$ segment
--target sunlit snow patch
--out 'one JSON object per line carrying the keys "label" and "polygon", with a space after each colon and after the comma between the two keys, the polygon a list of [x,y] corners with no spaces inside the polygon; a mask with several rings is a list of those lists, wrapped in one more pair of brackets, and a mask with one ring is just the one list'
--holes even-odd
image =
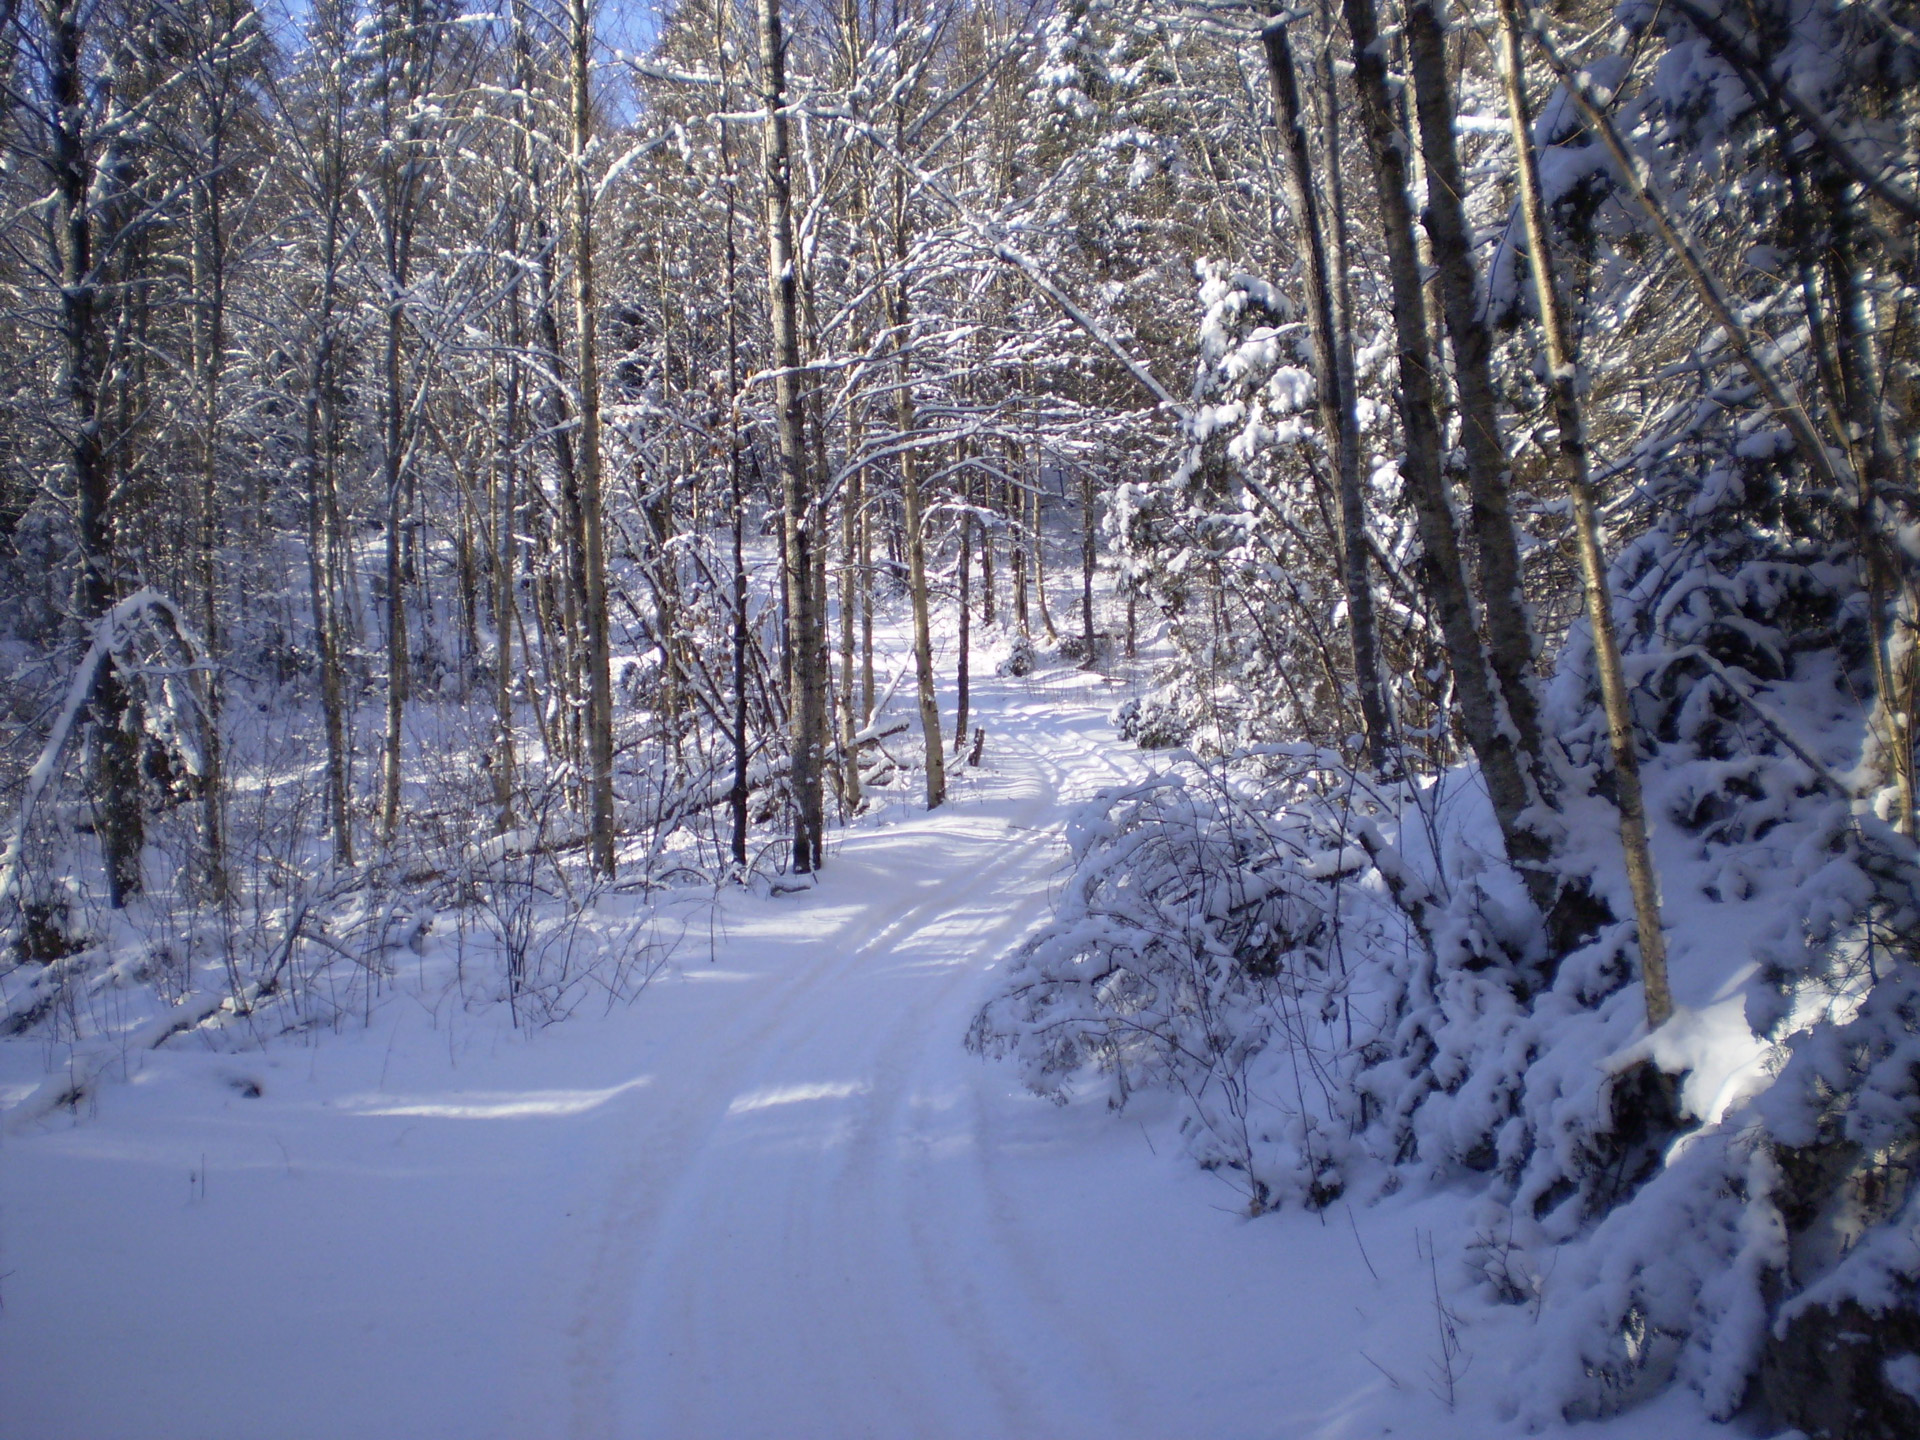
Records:
{"label": "sunlit snow patch", "polygon": [[360,1115],[477,1119],[571,1116],[592,1110],[622,1093],[651,1085],[653,1076],[642,1076],[600,1090],[540,1090],[516,1092],[468,1092],[442,1097],[397,1098],[374,1096],[346,1097],[339,1107]]}
{"label": "sunlit snow patch", "polygon": [[844,1081],[768,1087],[745,1093],[735,1098],[728,1108],[728,1114],[740,1114],[785,1105],[824,1099],[839,1099],[867,1093],[871,1087],[867,1081]]}

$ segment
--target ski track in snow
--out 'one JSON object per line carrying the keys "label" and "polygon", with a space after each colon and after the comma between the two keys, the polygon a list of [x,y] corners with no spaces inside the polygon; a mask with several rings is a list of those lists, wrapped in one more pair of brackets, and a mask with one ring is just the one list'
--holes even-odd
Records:
{"label": "ski track in snow", "polygon": [[[568,1340],[570,1435],[1022,1435],[1062,1378],[1038,1367],[1035,1347],[1060,1317],[1007,1312],[1017,1296],[1044,1315],[1018,1267],[978,1238],[1005,1232],[1007,1199],[983,1150],[981,1089],[1005,1084],[959,1050],[984,971],[1045,915],[1049,882],[1064,859],[1060,806],[1139,772],[1074,730],[1045,725],[1053,705],[1036,687],[1033,699],[1010,699],[993,718],[993,768],[942,811],[841,841],[818,890],[779,900],[734,933],[734,943],[756,944],[766,928],[795,930],[798,970],[735,1020],[697,1085],[652,1094],[646,1107],[675,1113],[670,1133],[638,1128],[596,1231]],[[1105,1416],[1096,1431],[1119,1434],[1117,1417]],[[873,897],[859,909],[846,906],[848,893]],[[1068,1386],[1082,1401],[1098,1387]]]}
{"label": "ski track in snow", "polygon": [[[1117,1117],[1096,1099],[1060,1109],[1022,1092],[1011,1067],[966,1055],[961,1038],[1000,961],[1046,916],[1068,859],[1063,830],[1075,803],[1149,769],[1103,720],[1116,695],[1094,676],[1060,672],[979,684],[987,763],[955,770],[951,803],[934,814],[897,803],[837,836],[819,886],[783,897],[723,894],[709,950],[689,943],[634,1004],[515,1037],[496,1009],[395,1000],[368,1030],[239,1056],[169,1048],[99,1095],[96,1114],[5,1139],[0,1154],[0,1440],[841,1440],[1482,1440],[1515,1432],[1500,1412],[1502,1327],[1528,1323],[1515,1307],[1460,1307],[1467,1365],[1459,1410],[1440,1403],[1431,1273],[1416,1240],[1456,1253],[1470,1196],[1440,1190],[1340,1212],[1243,1218],[1243,1197],[1182,1155],[1170,1100],[1147,1092]],[[1613,1440],[1696,1440],[1717,1432],[1680,1391],[1589,1433]],[[0,1089],[23,1094],[33,1080],[12,1052]]]}

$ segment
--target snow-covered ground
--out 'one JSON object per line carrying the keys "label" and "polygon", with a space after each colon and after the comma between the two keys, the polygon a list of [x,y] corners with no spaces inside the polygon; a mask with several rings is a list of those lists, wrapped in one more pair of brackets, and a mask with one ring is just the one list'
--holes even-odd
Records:
{"label": "snow-covered ground", "polygon": [[[427,985],[401,990],[364,1030],[235,1055],[168,1047],[100,1091],[88,1113],[33,1123],[0,1139],[0,1435],[9,1440],[634,1437],[638,1440],[812,1440],[930,1436],[967,1440],[1298,1440],[1386,1435],[1465,1440],[1506,1434],[1507,1354],[1528,1310],[1474,1301],[1457,1262],[1468,1194],[1401,1194],[1379,1205],[1245,1218],[1238,1192],[1195,1169],[1174,1135],[1171,1103],[1149,1094],[1117,1116],[1098,1103],[1057,1108],[1020,1090],[1010,1069],[968,1056],[960,1041],[998,962],[1045,916],[1065,859],[1062,822],[1075,801],[1145,770],[1103,719],[1117,696],[1096,677],[1055,671],[980,684],[985,765],[958,772],[951,803],[933,815],[896,801],[837,837],[823,883],[799,895],[729,894],[681,906],[672,960],[633,1003],[525,1034],[496,1006],[473,1012]],[[1585,1435],[1667,1440],[1726,1434],[1678,1392]],[[30,1047],[10,1046],[0,1084],[16,1100],[42,1081]]]}

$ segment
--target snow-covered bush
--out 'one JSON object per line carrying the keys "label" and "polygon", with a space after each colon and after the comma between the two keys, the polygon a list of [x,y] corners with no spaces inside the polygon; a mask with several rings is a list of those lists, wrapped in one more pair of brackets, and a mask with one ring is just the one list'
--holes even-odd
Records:
{"label": "snow-covered bush", "polygon": [[1019,954],[995,999],[977,1017],[968,1042],[977,1050],[1014,1055],[1029,1086],[1064,1101],[1082,1070],[1105,1075],[1115,1106],[1144,1085],[1172,1088],[1187,1097],[1189,1138],[1200,1163],[1233,1174],[1255,1213],[1285,1200],[1322,1203],[1341,1189],[1344,1137],[1329,1122],[1337,1105],[1329,1080],[1347,1067],[1340,1033],[1375,1029],[1378,997],[1355,985],[1347,957],[1390,942],[1405,922],[1381,892],[1355,880],[1368,864],[1362,842],[1326,826],[1331,811],[1289,801],[1310,798],[1329,776],[1324,760],[1311,752],[1269,752],[1256,775],[1185,762],[1142,786],[1111,794],[1087,809],[1070,835],[1077,865],[1055,923]]}
{"label": "snow-covered bush", "polygon": [[[1729,1415],[1756,1383],[1848,1330],[1844,1316],[1910,1314],[1916,1274],[1911,1177],[1920,1154],[1920,878],[1909,843],[1829,786],[1862,747],[1858,629],[1846,622],[1846,570],[1830,547],[1777,546],[1753,527],[1703,527],[1698,514],[1630,549],[1616,570],[1634,643],[1649,800],[1660,820],[1670,946],[1683,1000],[1702,998],[1649,1042],[1629,926],[1610,922],[1568,955],[1545,956],[1469,771],[1418,787],[1370,787],[1328,752],[1269,747],[1214,764],[1179,758],[1151,782],[1102,796],[1073,829],[1075,867],[1053,923],[1018,953],[969,1037],[976,1049],[1013,1056],[1032,1089],[1064,1101],[1096,1076],[1112,1104],[1147,1086],[1179,1094],[1195,1159],[1233,1178],[1253,1211],[1484,1173],[1483,1244],[1465,1258],[1498,1297],[1539,1307],[1526,1407],[1536,1424],[1621,1409],[1679,1376]],[[1574,632],[1550,701],[1567,756],[1569,842],[1564,856],[1625,914],[1624,885],[1607,847],[1609,778],[1582,630]],[[1893,1341],[1874,1341],[1858,1370],[1899,1360]]]}
{"label": "snow-covered bush", "polygon": [[[1734,403],[1706,371],[1639,424],[1637,477],[1610,577],[1628,671],[1680,1013],[1649,1038],[1618,848],[1613,770],[1588,631],[1571,626],[1544,697],[1560,780],[1558,863],[1611,909],[1571,948],[1548,944],[1504,855],[1471,766],[1392,786],[1370,783],[1338,754],[1246,743],[1306,724],[1302,677],[1321,663],[1298,633],[1269,656],[1204,624],[1157,689],[1115,715],[1128,739],[1193,746],[1153,783],[1102,797],[1074,833],[1076,867],[1053,924],[1022,949],[971,1034],[976,1048],[1014,1055],[1032,1088],[1064,1100],[1096,1076],[1114,1104],[1147,1085],[1180,1095],[1195,1158],[1236,1178],[1252,1210],[1483,1174],[1479,1237],[1462,1260],[1493,1298],[1536,1307],[1513,1409],[1536,1426],[1619,1411],[1678,1379],[1726,1417],[1758,1397],[1775,1417],[1824,1436],[1910,1434],[1904,1359],[1915,1347],[1920,1258],[1920,871],[1912,842],[1882,821],[1894,796],[1880,730],[1856,518],[1810,483],[1772,417]],[[1174,483],[1126,495],[1133,530],[1162,544],[1151,580],[1173,611],[1261,604],[1255,546],[1281,547],[1202,442]]]}
{"label": "snow-covered bush", "polygon": [[[1013,1052],[1033,1088],[1060,1098],[1102,1075],[1115,1102],[1145,1084],[1181,1094],[1197,1158],[1240,1175],[1251,1208],[1479,1174],[1485,1212],[1465,1262],[1496,1298],[1537,1307],[1523,1411],[1535,1425],[1616,1411],[1679,1377],[1725,1417],[1758,1397],[1774,1418],[1818,1436],[1913,1434],[1920,1352],[1920,866],[1904,826],[1914,639],[1910,334],[1887,321],[1913,298],[1912,206],[1911,98],[1920,63],[1910,34],[1870,7],[1689,2],[1621,7],[1621,53],[1589,55],[1586,72],[1749,335],[1744,353],[1683,269],[1564,88],[1534,114],[1546,197],[1567,252],[1594,457],[1605,456],[1615,624],[1622,639],[1678,1013],[1649,1037],[1614,801],[1619,793],[1592,647],[1556,548],[1523,535],[1531,599],[1553,645],[1544,700],[1546,823],[1562,880],[1596,898],[1583,934],[1547,935],[1503,852],[1475,772],[1451,749],[1446,671],[1433,663],[1394,465],[1379,345],[1356,354],[1386,671],[1419,778],[1369,785],[1357,767],[1334,555],[1314,380],[1283,257],[1271,277],[1203,266],[1195,390],[1180,461],[1117,495],[1109,530],[1168,619],[1176,659],[1115,721],[1134,743],[1188,746],[1157,783],[1104,797],[1076,833],[1076,868],[1054,924],[1024,949],[974,1027],[975,1046]],[[1504,349],[1495,368],[1517,426],[1550,429],[1528,325],[1531,290],[1503,195],[1479,186],[1467,201],[1502,234],[1485,280]],[[1521,522],[1549,539],[1564,520],[1542,457],[1516,432],[1507,458]],[[1272,743],[1306,738],[1329,747],[1310,764],[1276,767]],[[1852,473],[1786,423],[1803,403]]]}

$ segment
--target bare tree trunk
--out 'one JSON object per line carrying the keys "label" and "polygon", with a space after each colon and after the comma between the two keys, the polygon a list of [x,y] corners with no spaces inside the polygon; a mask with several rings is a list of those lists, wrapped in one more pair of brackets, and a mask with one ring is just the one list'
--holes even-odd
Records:
{"label": "bare tree trunk", "polygon": [[535,213],[536,279],[534,302],[535,331],[547,372],[540,409],[541,426],[549,437],[558,479],[560,523],[548,529],[541,551],[547,577],[551,580],[558,561],[557,614],[554,593],[544,593],[548,630],[543,648],[551,692],[557,694],[561,716],[559,749],[580,769],[577,719],[582,707],[579,693],[581,645],[578,594],[585,584],[574,539],[578,532],[579,483],[573,434],[575,418],[558,377],[565,372],[554,300],[553,252],[556,242],[546,214],[538,159],[532,162]]}
{"label": "bare tree trunk", "polygon": [[876,700],[874,657],[874,577],[872,535],[872,500],[865,497],[864,481],[862,487],[863,497],[859,525],[860,565],[860,581],[864,599],[861,609],[861,713],[863,725],[873,723]]}
{"label": "bare tree trunk", "polygon": [[[1009,479],[1006,495],[1006,507],[1010,520],[1008,568],[1012,586],[1015,619],[1020,635],[1027,636],[1030,632],[1030,617],[1028,595],[1026,515],[1027,503],[1025,487]],[[1017,465],[1009,464],[1009,471],[1017,470]]]}
{"label": "bare tree trunk", "polygon": [[[748,611],[748,583],[744,557],[745,510],[739,429],[740,398],[738,336],[737,172],[732,150],[730,127],[720,126],[720,142],[726,199],[725,242],[726,441],[728,466],[732,584],[731,686],[732,692],[731,734],[732,772],[728,803],[730,825],[729,850],[736,878],[744,882],[748,860],[748,654],[751,641]],[[715,9],[715,55],[722,79],[722,104],[730,111],[733,95],[725,30],[727,10]]]}
{"label": "bare tree trunk", "polygon": [[381,401],[385,495],[385,574],[387,617],[387,675],[381,822],[382,842],[391,845],[398,825],[402,779],[403,718],[410,689],[409,643],[404,556],[411,481],[408,450],[412,438],[404,383],[403,340],[419,194],[421,121],[414,105],[432,70],[421,49],[431,42],[412,27],[382,35],[380,98],[383,148],[394,145],[399,153],[383,158],[379,185],[386,288]]}
{"label": "bare tree trunk", "polygon": [[1405,451],[1403,474],[1422,540],[1426,584],[1439,617],[1467,738],[1477,756],[1508,857],[1522,877],[1535,904],[1545,913],[1556,894],[1553,874],[1545,867],[1549,847],[1523,817],[1535,796],[1510,733],[1497,722],[1495,683],[1482,647],[1441,462],[1426,308],[1407,187],[1407,152],[1392,109],[1373,0],[1342,0],[1388,257],[1398,349],[1398,399]]}
{"label": "bare tree trunk", "polygon": [[195,220],[192,253],[196,307],[194,331],[195,358],[201,405],[199,528],[197,551],[202,637],[210,664],[193,688],[204,710],[204,749],[201,780],[201,881],[207,899],[218,904],[228,897],[224,813],[224,767],[222,727],[223,690],[215,660],[222,647],[218,599],[220,526],[219,465],[221,388],[225,354],[226,235],[224,221],[224,125],[210,125],[212,146],[193,207]]}
{"label": "bare tree trunk", "polygon": [[[573,778],[585,770],[579,734],[581,662],[581,597],[585,590],[584,557],[576,540],[583,529],[572,417],[561,377],[565,373],[555,301],[554,259],[558,242],[551,225],[542,145],[534,142],[524,151],[524,188],[532,234],[532,329],[544,373],[534,414],[551,447],[558,481],[560,523],[544,531],[543,542],[529,552],[528,564],[548,700],[558,711],[550,718],[544,706],[538,707],[544,749],[569,761],[569,798],[578,798]],[[516,87],[525,98],[533,95],[537,81],[525,0],[515,0],[512,13]],[[533,137],[538,122],[529,97],[515,106],[523,133]],[[553,540],[558,538],[560,578],[556,614]]]}
{"label": "bare tree trunk", "polygon": [[459,615],[459,693],[463,703],[469,699],[469,673],[480,652],[478,630],[480,605],[476,531],[479,523],[481,497],[475,491],[477,476],[456,471],[456,481],[461,499],[453,534],[456,595]]}
{"label": "bare tree trunk", "polygon": [[1097,553],[1095,521],[1094,486],[1091,473],[1083,471],[1081,478],[1082,540],[1082,625],[1084,650],[1083,669],[1094,670],[1097,662],[1093,590]]}
{"label": "bare tree trunk", "polygon": [[383,390],[386,495],[385,518],[385,579],[388,622],[387,645],[386,721],[383,754],[381,833],[384,842],[391,844],[397,827],[400,801],[403,719],[409,681],[407,621],[401,559],[403,516],[402,392],[400,358],[401,312],[398,300],[389,303],[384,345]]}
{"label": "bare tree trunk", "polygon": [[855,611],[865,600],[860,588],[859,535],[863,494],[863,469],[855,462],[862,440],[856,409],[848,434],[849,472],[843,486],[841,501],[840,643],[841,743],[843,754],[843,793],[848,812],[856,811],[862,803],[860,776],[854,738],[861,724],[857,716],[855,680]]}
{"label": "bare tree trunk", "polygon": [[787,517],[787,558],[794,693],[792,699],[792,781],[795,805],[794,869],[805,874],[818,870],[824,855],[821,755],[825,728],[825,625],[815,585],[815,548],[820,543],[818,503],[806,448],[804,395],[800,370],[797,257],[793,241],[791,155],[780,0],[759,0],[762,99],[767,113],[764,142],[768,220],[770,304],[777,375],[776,404]]}
{"label": "bare tree trunk", "polygon": [[1839,429],[1850,437],[1849,456],[1857,477],[1855,530],[1872,618],[1876,695],[1870,722],[1895,793],[1893,827],[1901,834],[1915,834],[1916,774],[1914,707],[1916,674],[1915,613],[1920,597],[1912,580],[1900,583],[1901,566],[1881,520],[1882,496],[1893,493],[1900,480],[1899,467],[1888,444],[1886,415],[1875,397],[1882,391],[1876,376],[1885,370],[1873,357],[1869,302],[1861,292],[1861,276],[1867,273],[1853,247],[1856,220],[1842,180],[1829,187],[1829,282],[1834,294],[1835,349],[1844,401]]}
{"label": "bare tree trunk", "polygon": [[[1271,3],[1263,38],[1277,126],[1281,132],[1285,194],[1297,237],[1305,243],[1304,273],[1322,427],[1334,459],[1342,523],[1342,575],[1357,696],[1365,732],[1369,764],[1378,776],[1395,772],[1390,721],[1382,687],[1368,559],[1365,504],[1359,476],[1358,434],[1350,359],[1343,366],[1334,318],[1334,289],[1328,266],[1326,239],[1313,184],[1311,158],[1293,55],[1282,15]],[[1328,165],[1338,168],[1337,149],[1328,149]],[[1330,116],[1334,96],[1327,94]]]}
{"label": "bare tree trunk", "polygon": [[[1320,84],[1323,132],[1323,156],[1329,212],[1325,232],[1331,274],[1330,301],[1334,331],[1335,359],[1341,393],[1347,402],[1342,408],[1342,486],[1350,468],[1357,490],[1360,453],[1355,402],[1358,392],[1353,349],[1348,220],[1343,164],[1336,62],[1329,42],[1316,69]],[[1347,509],[1343,498],[1343,521]]]}
{"label": "bare tree trunk", "polygon": [[1501,699],[1516,733],[1522,764],[1543,797],[1554,788],[1544,760],[1534,673],[1536,642],[1524,602],[1522,569],[1509,500],[1509,467],[1499,425],[1490,364],[1492,347],[1463,202],[1465,187],[1454,137],[1456,110],[1447,71],[1444,31],[1430,0],[1408,0],[1406,26],[1422,153],[1427,174],[1425,228],[1431,240],[1454,367],[1489,655]]}
{"label": "bare tree trunk", "polygon": [[[323,723],[326,740],[327,813],[335,866],[345,868],[354,864],[349,798],[346,708],[344,702],[341,652],[344,638],[339,612],[338,508],[333,467],[335,432],[331,395],[337,300],[341,211],[345,201],[343,141],[345,94],[337,71],[328,72],[334,78],[328,92],[317,161],[316,197],[322,209],[319,241],[320,295],[304,408],[302,464],[307,490],[310,601],[320,670]],[[328,37],[336,52],[348,43],[344,33]]]}
{"label": "bare tree trunk", "polygon": [[307,480],[309,571],[309,594],[320,673],[323,727],[326,741],[326,810],[335,866],[350,867],[354,862],[347,802],[347,783],[339,628],[333,599],[338,583],[331,573],[322,488],[326,481],[311,432],[317,427],[317,417],[309,416],[309,439],[304,443],[303,466]]}
{"label": "bare tree trunk", "polygon": [[794,590],[790,557],[794,544],[794,524],[792,515],[785,507],[783,490],[783,507],[780,515],[779,620],[781,638],[780,647],[781,668],[779,682],[782,702],[790,715],[796,712],[796,663],[797,643],[794,627]]}
{"label": "bare tree trunk", "polygon": [[[496,833],[506,833],[518,824],[514,806],[517,766],[513,701],[513,625],[517,613],[516,568],[516,513],[518,502],[518,460],[522,395],[518,358],[508,359],[501,400],[504,413],[494,460],[494,492],[492,498],[492,537],[493,607],[496,632],[494,691],[495,695],[494,774]],[[510,348],[517,357],[521,344],[519,303],[512,299]]]}
{"label": "bare tree trunk", "polygon": [[1649,1029],[1657,1028],[1673,1014],[1656,874],[1650,855],[1631,707],[1611,607],[1590,468],[1579,368],[1554,274],[1550,231],[1534,152],[1521,53],[1517,0],[1499,0],[1505,90],[1518,165],[1530,271],[1538,301],[1563,474],[1570,490],[1585,599],[1613,759],[1622,851],[1634,905]]}
{"label": "bare tree trunk", "polygon": [[970,699],[971,598],[970,590],[972,519],[968,512],[966,481],[963,474],[961,481],[961,496],[958,568],[958,641],[956,665],[956,691],[957,711],[954,747],[957,756],[962,750],[966,739]]}
{"label": "bare tree trunk", "polygon": [[591,136],[591,51],[593,39],[589,0],[571,0],[572,93],[571,172],[574,190],[574,281],[580,432],[578,466],[580,531],[576,540],[581,552],[584,664],[587,674],[587,731],[590,853],[594,870],[610,879],[616,867],[609,622],[606,599],[606,557],[602,511],[601,434],[592,223],[592,189],[586,153]]}
{"label": "bare tree trunk", "polygon": [[1042,499],[1039,480],[1042,471],[1036,446],[1034,468],[1035,480],[1032,490],[1032,523],[1030,531],[1032,544],[1033,578],[1033,591],[1046,635],[1050,643],[1058,644],[1058,632],[1049,609],[1046,592],[1044,565],[1045,548],[1042,530]]}
{"label": "bare tree trunk", "polygon": [[736,258],[734,235],[733,189],[730,185],[727,228],[728,448],[732,582],[732,727],[731,740],[733,769],[729,803],[730,827],[730,853],[738,875],[744,879],[747,864],[748,818],[748,654],[751,640],[748,610],[748,582],[744,556],[745,507],[738,427],[739,387],[737,349]]}
{"label": "bare tree trunk", "polygon": [[[828,752],[832,743],[835,682],[830,631],[831,588],[827,561],[834,533],[825,498],[833,472],[819,386],[810,384],[803,388],[803,405],[814,490],[810,519],[812,575],[809,583],[819,629],[818,650],[819,684],[822,691],[819,720],[821,779],[832,784],[845,816],[848,806],[844,767],[830,762]],[[820,358],[821,351],[815,299],[816,284],[807,254],[798,254],[799,294],[803,362],[811,366]],[[802,169],[807,172],[810,131],[802,127]]]}
{"label": "bare tree trunk", "polygon": [[[996,623],[997,613],[995,578],[993,527],[983,520],[978,526],[978,549],[981,575],[982,623],[990,627]],[[995,486],[991,476],[983,474],[981,482],[981,508],[983,512],[994,511]]]}
{"label": "bare tree trunk", "polygon": [[[939,714],[932,647],[923,504],[919,480],[919,452],[909,439],[918,428],[908,350],[912,323],[906,188],[904,178],[896,173],[892,198],[893,260],[897,272],[891,293],[892,344],[896,361],[895,426],[902,445],[899,457],[905,546],[913,630],[917,698],[925,758],[927,803],[930,811],[945,802],[944,737]],[[905,107],[896,104],[894,119],[896,153],[905,154]]]}
{"label": "bare tree trunk", "polygon": [[[1323,162],[1327,197],[1326,236],[1332,283],[1330,296],[1334,333],[1334,355],[1342,398],[1338,481],[1343,530],[1343,567],[1354,568],[1353,552],[1356,545],[1386,571],[1378,544],[1366,527],[1365,480],[1361,473],[1362,448],[1359,435],[1357,406],[1358,384],[1354,351],[1349,224],[1341,134],[1341,109],[1335,61],[1330,33],[1317,68],[1321,92],[1323,136]],[[1390,692],[1381,679],[1380,704],[1389,730],[1395,767],[1404,772],[1405,760]],[[1373,674],[1379,677],[1378,626],[1368,585],[1368,635],[1375,658]],[[1365,569],[1364,555],[1359,568]]]}
{"label": "bare tree trunk", "polygon": [[[832,536],[831,520],[822,497],[816,491],[811,511],[814,542],[811,555],[813,570],[810,587],[815,613],[815,663],[819,696],[815,732],[819,738],[819,772],[823,783],[821,823],[816,842],[815,869],[824,860],[824,785],[829,776],[836,781],[840,778],[838,769],[829,763],[828,754],[832,741],[832,717],[834,677],[828,615],[831,592],[828,569],[828,553]],[[828,472],[823,438],[818,465],[812,473],[817,477],[825,477]]]}
{"label": "bare tree trunk", "polygon": [[[944,747],[935,689],[929,611],[924,524],[915,450],[902,449],[900,460],[919,713],[926,756],[927,808],[935,809],[945,800]],[[911,434],[916,424],[904,350],[907,321],[906,278],[902,276],[895,308],[896,344],[902,347],[896,419],[896,426],[902,437]]]}
{"label": "bare tree trunk", "polygon": [[[102,432],[102,375],[91,195],[95,175],[84,128],[87,104],[81,60],[85,40],[81,0],[51,0],[44,12],[50,41],[46,55],[47,81],[55,107],[51,125],[56,204],[63,381],[69,408],[63,440],[76,498],[80,567],[77,607],[82,620],[97,625],[113,607],[117,561],[111,505],[112,487]],[[137,741],[128,726],[131,703],[116,660],[99,666],[90,705],[95,757],[93,785],[111,905],[119,907],[141,891],[144,830]]]}

